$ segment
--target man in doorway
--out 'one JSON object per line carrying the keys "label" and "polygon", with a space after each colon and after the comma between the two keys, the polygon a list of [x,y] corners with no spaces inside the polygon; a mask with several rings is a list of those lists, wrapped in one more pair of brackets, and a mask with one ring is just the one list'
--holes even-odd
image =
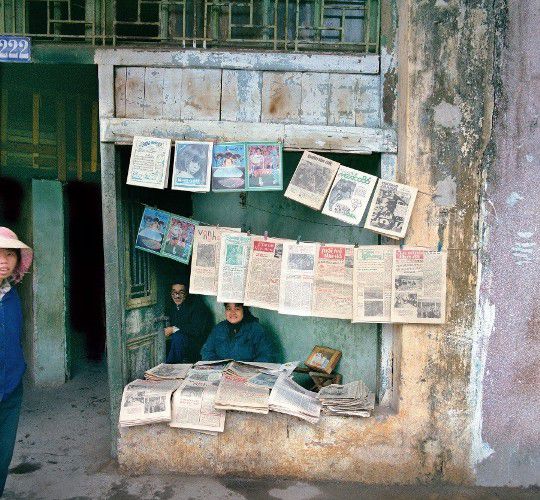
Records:
{"label": "man in doorway", "polygon": [[170,292],[171,298],[168,313],[170,326],[164,329],[165,336],[170,338],[170,344],[165,363],[191,363],[200,359],[200,349],[205,342],[211,325],[209,312],[198,296],[189,295],[187,280],[179,280],[172,284]]}

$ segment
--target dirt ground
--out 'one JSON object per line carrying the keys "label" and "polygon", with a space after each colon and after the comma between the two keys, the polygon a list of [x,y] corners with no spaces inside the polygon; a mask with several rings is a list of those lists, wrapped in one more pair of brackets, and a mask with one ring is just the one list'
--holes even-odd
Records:
{"label": "dirt ground", "polygon": [[104,364],[88,364],[80,373],[59,389],[37,390],[26,386],[16,448],[4,494],[5,499],[114,499],[121,500],[150,499],[276,499],[289,500],[348,499],[540,499],[540,489],[526,489],[464,487],[437,484],[405,486],[374,486],[355,483],[319,482],[305,482],[294,480],[260,479],[171,475],[152,475],[131,477],[122,473],[110,457],[109,426],[108,414],[109,410],[106,368]]}

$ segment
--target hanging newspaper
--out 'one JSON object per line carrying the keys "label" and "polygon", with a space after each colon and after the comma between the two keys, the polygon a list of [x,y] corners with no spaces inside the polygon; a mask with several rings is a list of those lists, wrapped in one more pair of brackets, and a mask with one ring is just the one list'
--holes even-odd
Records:
{"label": "hanging newspaper", "polygon": [[251,243],[251,248],[244,302],[245,306],[253,306],[277,311],[279,306],[279,295],[281,268],[283,249],[283,240],[268,238],[257,236],[252,236]]}
{"label": "hanging newspaper", "polygon": [[319,243],[299,243],[292,241],[288,241],[283,243],[283,253],[281,277],[280,281],[279,304],[278,312],[286,314],[308,316],[312,316],[312,302],[315,272],[315,261],[319,246]]}
{"label": "hanging newspaper", "polygon": [[172,415],[170,427],[191,429],[213,434],[224,431],[226,412],[214,408],[215,401],[218,388],[217,385],[207,382],[192,380],[185,380],[172,396]]}
{"label": "hanging newspaper", "polygon": [[217,300],[218,302],[243,303],[251,240],[250,236],[244,234],[224,233],[221,239]]}
{"label": "hanging newspaper", "polygon": [[130,426],[154,423],[159,422],[167,422],[171,420],[171,395],[182,382],[178,380],[152,381],[146,380],[135,380],[125,387],[123,393],[120,411],[119,422],[120,426]]}
{"label": "hanging newspaper", "polygon": [[281,374],[278,378],[271,392],[269,400],[269,406],[270,410],[295,416],[311,423],[317,423],[320,417],[321,403],[317,398],[317,394],[305,389],[284,374]]}
{"label": "hanging newspaper", "polygon": [[169,167],[171,147],[171,140],[158,138],[134,136],[127,179],[127,184],[151,188],[162,189],[166,189],[168,182]]}
{"label": "hanging newspaper", "polygon": [[284,196],[317,210],[321,210],[325,200],[340,164],[336,162],[308,151],[304,151],[300,161],[286,190]]}
{"label": "hanging newspaper", "polygon": [[213,142],[175,141],[175,148],[173,172],[171,188],[174,190],[180,190],[198,192],[207,192],[210,190],[212,156]]}
{"label": "hanging newspaper", "polygon": [[364,227],[381,234],[397,239],[401,239],[405,237],[418,189],[413,187],[385,180],[380,179],[373,197]]}
{"label": "hanging newspaper", "polygon": [[190,294],[217,295],[218,287],[218,278],[221,236],[227,232],[239,232],[241,229],[231,228],[224,228],[212,226],[196,226],[194,235],[193,254],[190,282]]}
{"label": "hanging newspaper", "polygon": [[391,321],[392,271],[394,250],[400,247],[387,245],[389,246],[361,246],[354,249],[353,303],[353,313],[352,322],[387,323]]}
{"label": "hanging newspaper", "polygon": [[318,251],[316,262],[313,304],[313,316],[342,319],[352,319],[353,272],[353,253],[354,247],[350,245],[335,245],[321,244]]}
{"label": "hanging newspaper", "polygon": [[365,212],[377,180],[375,176],[340,165],[322,212],[324,214],[353,225],[359,225]]}
{"label": "hanging newspaper", "polygon": [[392,307],[391,313],[393,322],[402,323],[445,323],[446,283],[446,267],[447,253],[415,247],[401,249],[397,248],[394,252],[393,269]]}

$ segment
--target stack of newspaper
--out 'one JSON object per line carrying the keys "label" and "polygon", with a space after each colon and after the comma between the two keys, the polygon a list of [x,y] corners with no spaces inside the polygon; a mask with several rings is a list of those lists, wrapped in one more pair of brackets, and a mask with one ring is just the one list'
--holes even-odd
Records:
{"label": "stack of newspaper", "polygon": [[296,383],[283,372],[278,378],[271,392],[269,400],[269,408],[274,411],[291,415],[296,416],[311,423],[317,423],[320,417],[321,403],[318,399],[316,394],[305,389]]}
{"label": "stack of newspaper", "polygon": [[184,379],[190,369],[194,365],[190,364],[168,364],[162,363],[153,368],[152,368],[144,372],[145,379],[150,380],[167,380]]}
{"label": "stack of newspaper", "polygon": [[120,411],[119,424],[124,427],[162,422],[167,422],[171,420],[171,397],[174,391],[177,389],[181,382],[177,380],[153,381],[137,379],[129,384],[124,388]]}
{"label": "stack of newspaper", "polygon": [[370,417],[374,408],[375,400],[375,396],[360,379],[345,385],[334,384],[322,388],[318,393],[318,397],[322,404],[324,413],[335,415],[365,417]]}
{"label": "stack of newspaper", "polygon": [[250,383],[239,378],[230,378],[225,374],[220,381],[215,400],[215,408],[223,410],[232,410],[267,414],[269,410],[268,406],[269,390],[267,387]]}
{"label": "stack of newspaper", "polygon": [[219,360],[217,361],[199,361],[189,370],[186,376],[186,380],[205,382],[209,382],[217,386],[218,385],[223,373],[223,369],[228,365],[231,360]]}

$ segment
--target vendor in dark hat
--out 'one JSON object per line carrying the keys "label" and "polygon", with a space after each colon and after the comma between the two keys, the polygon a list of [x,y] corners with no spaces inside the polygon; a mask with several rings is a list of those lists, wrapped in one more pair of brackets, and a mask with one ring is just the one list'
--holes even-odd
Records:
{"label": "vendor in dark hat", "polygon": [[189,295],[188,284],[187,280],[182,278],[171,284],[170,294],[171,300],[167,311],[170,325],[164,329],[165,336],[170,338],[170,345],[166,359],[166,363],[191,363],[200,359],[200,349],[205,342],[211,325],[210,313],[198,296]]}

